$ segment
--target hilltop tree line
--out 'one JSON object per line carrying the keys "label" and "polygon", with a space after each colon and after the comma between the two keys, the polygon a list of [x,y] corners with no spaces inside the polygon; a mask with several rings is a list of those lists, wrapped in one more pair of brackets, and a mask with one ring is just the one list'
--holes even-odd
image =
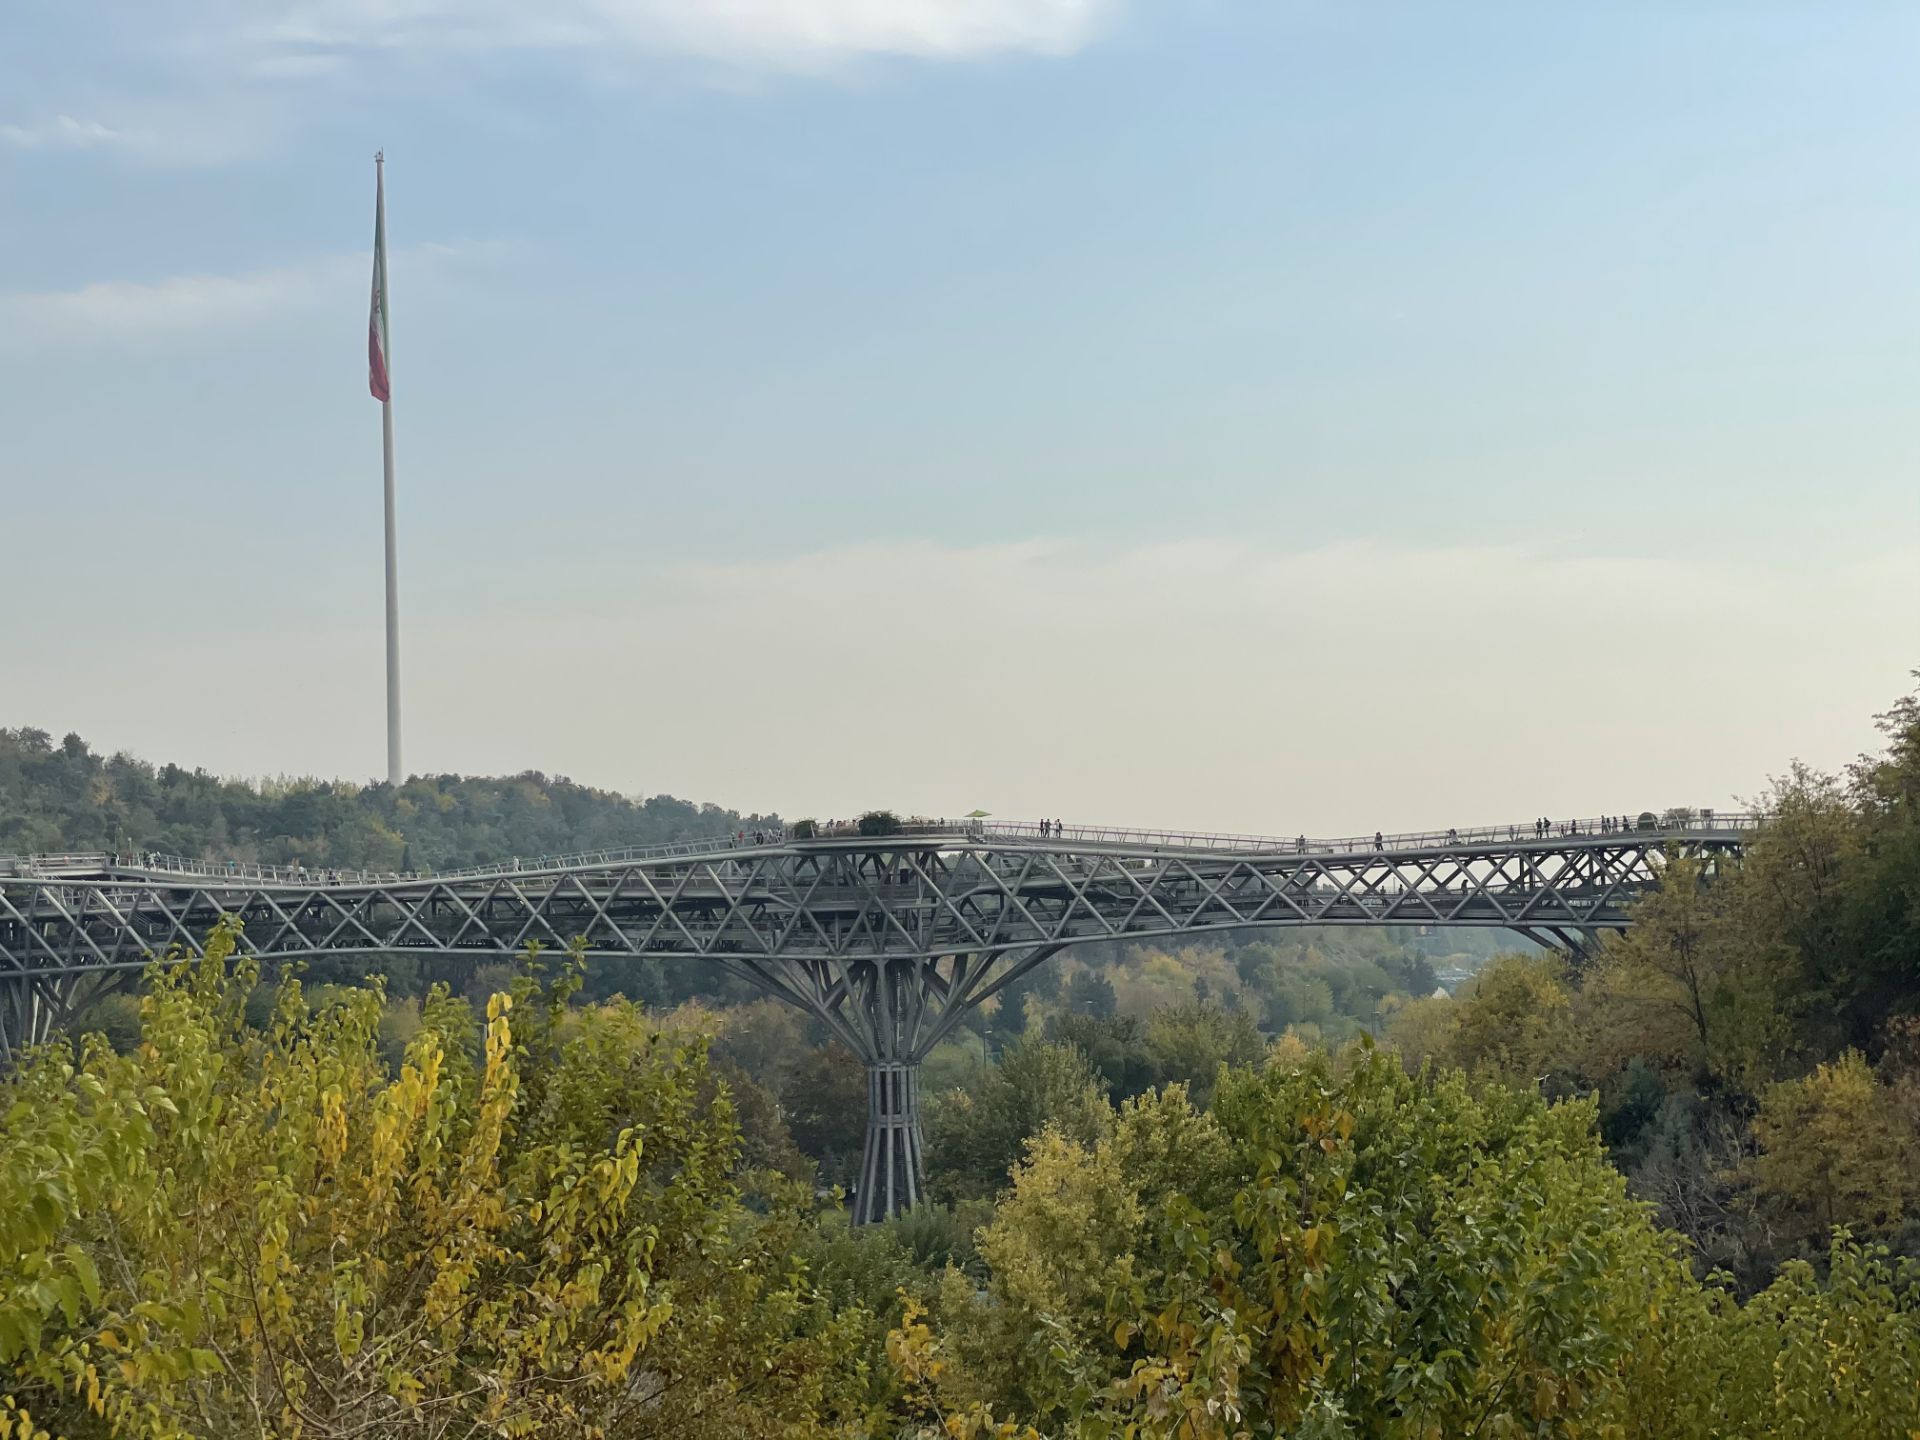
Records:
{"label": "hilltop tree line", "polygon": [[122,752],[103,757],[76,734],[55,743],[46,730],[0,728],[0,853],[156,851],[167,854],[325,867],[441,869],[582,850],[668,843],[717,836],[774,820],[658,795],[641,801],[532,771],[510,777],[414,776],[398,787],[312,779],[234,780],[170,764],[156,766]]}

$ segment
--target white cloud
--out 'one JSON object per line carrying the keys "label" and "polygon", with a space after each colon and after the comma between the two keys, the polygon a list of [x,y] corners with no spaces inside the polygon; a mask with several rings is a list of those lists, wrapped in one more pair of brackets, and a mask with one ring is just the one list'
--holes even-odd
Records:
{"label": "white cloud", "polygon": [[[100,281],[65,290],[0,294],[0,335],[19,343],[77,343],[162,337],[252,327],[292,315],[364,305],[370,281],[370,255],[363,252],[316,257],[283,266],[229,274],[186,274],[148,282]],[[411,278],[433,282],[462,261],[495,257],[508,248],[499,241],[411,246],[393,252],[396,266],[411,271]]]}
{"label": "white cloud", "polygon": [[263,19],[254,10],[248,32],[257,42],[282,53],[385,48],[544,48],[612,46],[640,52],[680,53],[718,61],[759,66],[811,68],[870,55],[956,60],[1009,52],[1063,54],[1086,45],[1118,0],[556,0],[537,8],[501,0],[303,0]]}
{"label": "white cloud", "polygon": [[149,142],[144,134],[115,129],[94,121],[83,121],[62,113],[47,121],[32,125],[0,124],[0,142],[21,150],[69,151],[113,147],[139,147]]}
{"label": "white cloud", "polygon": [[[216,166],[272,148],[287,128],[335,106],[389,60],[412,71],[503,52],[548,53],[601,76],[676,59],[722,85],[762,73],[823,74],[860,62],[891,58],[953,63],[1005,55],[1063,56],[1085,47],[1114,18],[1127,0],[539,0],[182,0],[165,8],[108,0],[109,23],[132,66],[114,78],[101,116],[84,119],[58,112],[51,119],[0,124],[0,148],[44,153],[94,151],[161,166]],[[86,65],[90,36],[80,27],[39,56],[36,79],[49,108],[76,109],[81,95],[100,96],[102,76]]]}
{"label": "white cloud", "polygon": [[856,55],[898,55],[940,59],[961,59],[1003,52],[1068,53],[1086,44],[1110,7],[1106,0],[600,0],[590,7],[640,44],[682,49],[711,57],[821,62]]}
{"label": "white cloud", "polygon": [[335,256],[301,264],[232,275],[180,275],[153,282],[101,281],[68,290],[0,296],[0,313],[8,316],[14,328],[43,337],[100,335],[125,336],[248,325],[294,310],[310,308],[346,280],[348,267],[362,264],[355,257]]}

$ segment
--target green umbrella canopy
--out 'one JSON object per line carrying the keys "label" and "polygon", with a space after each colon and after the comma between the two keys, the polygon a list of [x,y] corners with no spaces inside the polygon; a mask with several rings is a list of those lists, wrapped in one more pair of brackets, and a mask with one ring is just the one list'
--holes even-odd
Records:
{"label": "green umbrella canopy", "polygon": [[979,809],[967,813],[964,818],[987,818],[991,813]]}

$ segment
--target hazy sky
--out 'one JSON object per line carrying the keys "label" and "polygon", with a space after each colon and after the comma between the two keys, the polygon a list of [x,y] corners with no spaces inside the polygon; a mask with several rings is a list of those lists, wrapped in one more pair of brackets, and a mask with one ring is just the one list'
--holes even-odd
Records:
{"label": "hazy sky", "polygon": [[237,774],[383,771],[379,414],[364,385],[373,149],[387,149],[409,769],[543,770],[606,786],[826,817],[872,805],[1294,834],[1732,802],[1793,759],[1842,764],[1920,664],[1920,11],[1903,4],[1138,0],[6,0],[0,44],[0,719]]}

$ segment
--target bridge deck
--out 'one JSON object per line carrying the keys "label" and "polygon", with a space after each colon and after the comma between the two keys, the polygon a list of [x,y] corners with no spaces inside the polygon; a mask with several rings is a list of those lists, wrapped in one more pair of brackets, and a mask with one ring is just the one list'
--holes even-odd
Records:
{"label": "bridge deck", "polygon": [[877,845],[923,848],[1026,845],[1044,850],[1154,857],[1317,857],[1348,860],[1375,854],[1401,859],[1498,847],[1554,851],[1642,838],[1688,843],[1735,844],[1764,819],[1761,815],[1671,811],[1669,817],[1593,816],[1556,823],[1540,834],[1533,823],[1330,838],[1290,837],[1068,825],[1043,834],[1040,822],[913,821],[883,836],[863,836],[850,821],[800,838],[793,827],[656,845],[513,859],[472,867],[404,871],[286,865],[144,853],[124,856],[100,852],[0,857],[0,878],[162,881],[170,878],[240,881],[297,888],[358,887],[515,875],[536,876],[629,866],[636,863],[707,858],[739,858],[794,849],[871,850]]}

